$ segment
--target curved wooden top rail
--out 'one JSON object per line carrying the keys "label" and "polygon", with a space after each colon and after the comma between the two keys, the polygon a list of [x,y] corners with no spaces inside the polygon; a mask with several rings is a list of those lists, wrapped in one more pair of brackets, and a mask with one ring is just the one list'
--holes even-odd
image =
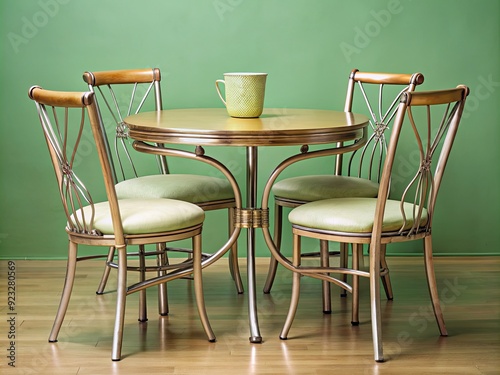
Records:
{"label": "curved wooden top rail", "polygon": [[422,73],[407,74],[391,73],[369,72],[362,72],[355,69],[351,73],[351,77],[354,81],[358,82],[362,82],[376,84],[386,84],[407,85],[412,84],[419,85],[424,82],[424,77]]}
{"label": "curved wooden top rail", "polygon": [[108,71],[86,72],[83,75],[83,80],[88,84],[94,86],[117,84],[148,83],[146,82],[161,81],[160,69],[156,68],[149,68],[147,69],[112,70]]}

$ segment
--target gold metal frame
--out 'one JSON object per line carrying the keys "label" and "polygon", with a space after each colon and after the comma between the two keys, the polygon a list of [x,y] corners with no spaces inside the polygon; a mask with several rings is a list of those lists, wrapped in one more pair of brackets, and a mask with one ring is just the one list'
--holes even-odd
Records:
{"label": "gold metal frame", "polygon": [[[459,124],[469,89],[463,85],[454,89],[426,92],[407,92],[403,94],[392,130],[387,156],[384,162],[378,197],[374,219],[373,231],[369,233],[343,233],[292,225],[294,250],[292,260],[285,257],[276,246],[268,230],[264,228],[264,237],[274,257],[287,269],[293,272],[293,284],[290,308],[279,338],[286,339],[295,316],[300,294],[300,280],[302,275],[312,277],[333,283],[352,293],[353,297],[352,316],[353,325],[358,323],[359,290],[358,277],[367,277],[370,281],[370,297],[374,352],[374,357],[377,362],[384,361],[382,342],[380,310],[380,288],[381,264],[385,257],[385,244],[423,239],[424,247],[424,260],[431,301],[440,334],[445,337],[447,333],[440,304],[432,257],[432,236],[431,223],[437,196],[445,168]],[[389,196],[392,169],[400,135],[406,117],[412,132],[415,137],[420,156],[420,163],[416,167],[416,175],[410,178],[409,184],[413,185],[417,181],[416,199],[412,201],[414,222],[420,223],[422,206],[426,207],[428,218],[424,225],[411,227],[411,229],[388,232],[383,231],[384,210]],[[370,244],[369,254],[370,262],[368,271],[359,270],[359,251],[353,251],[353,263],[352,268],[323,266],[311,267],[301,265],[301,236],[318,239],[324,241],[334,241],[344,243],[353,243],[356,249],[363,244]],[[262,208],[266,209],[269,201],[271,189],[275,179],[287,167],[286,163],[276,169],[264,190]],[[417,121],[413,114],[413,107],[426,107],[427,114],[424,118],[427,124],[421,127],[416,126]],[[440,105],[445,105],[444,114],[435,122],[431,122],[431,108]],[[344,281],[329,274],[352,275],[352,285],[348,284]],[[438,160],[432,173],[430,166],[435,155]],[[402,200],[406,198],[407,189],[403,191]],[[440,152],[436,152],[440,143],[443,143]],[[335,198],[327,201],[335,202]]]}
{"label": "gold metal frame", "polygon": [[[195,294],[199,316],[209,341],[215,341],[215,336],[208,319],[203,295],[201,235],[203,221],[188,227],[181,228],[167,232],[156,232],[137,234],[128,234],[124,231],[110,162],[101,131],[102,126],[92,92],[64,92],[44,90],[37,86],[29,89],[29,97],[35,101],[42,127],[54,168],[64,209],[68,223],[66,229],[69,240],[68,258],[65,282],[58,310],[49,338],[50,342],[56,342],[67,310],[74,282],[78,258],[78,245],[105,246],[116,249],[118,256],[117,302],[111,358],[116,361],[121,359],[126,300],[126,296],[135,292],[142,292],[147,288],[189,275],[193,274]],[[113,230],[113,234],[104,234],[95,229],[93,220],[96,208],[89,192],[78,178],[73,168],[82,134],[89,121],[92,130],[101,166],[103,179],[108,200]],[[128,258],[127,247],[133,245],[143,246],[149,244],[165,243],[184,239],[192,239],[192,262],[181,262],[175,270],[161,263],[153,269],[158,272],[157,277],[141,278],[140,282],[127,286]],[[87,221],[83,217],[83,207],[90,209],[90,217]],[[73,120],[69,113],[74,111],[79,112],[78,122]],[[196,205],[184,201],[184,205],[190,205],[201,211]],[[158,199],[158,204],[163,204],[166,200]],[[235,231],[234,238],[239,233],[239,227]]]}

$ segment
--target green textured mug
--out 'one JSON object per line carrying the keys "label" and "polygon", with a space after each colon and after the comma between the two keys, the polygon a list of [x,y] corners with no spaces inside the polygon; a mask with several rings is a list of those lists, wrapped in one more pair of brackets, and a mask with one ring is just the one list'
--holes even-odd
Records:
{"label": "green textured mug", "polygon": [[[228,113],[231,117],[246,118],[255,118],[260,116],[263,111],[264,98],[267,73],[224,73],[224,80],[215,80],[217,92],[226,107]],[[225,84],[225,100],[222,94],[219,84]]]}

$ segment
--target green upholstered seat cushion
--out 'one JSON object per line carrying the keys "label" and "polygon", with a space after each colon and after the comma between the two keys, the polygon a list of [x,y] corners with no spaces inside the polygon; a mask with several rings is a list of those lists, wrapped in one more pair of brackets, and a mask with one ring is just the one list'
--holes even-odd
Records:
{"label": "green upholstered seat cushion", "polygon": [[350,197],[377,197],[379,185],[375,182],[365,179],[355,177],[328,175],[310,175],[308,176],[293,177],[285,179],[278,182],[273,186],[272,191],[276,197],[310,202],[322,199]]}
{"label": "green upholstered seat cushion", "polygon": [[[156,233],[172,231],[197,225],[203,222],[205,215],[203,210],[199,207],[191,203],[169,199],[124,199],[119,201],[120,212],[122,219],[124,234],[139,234]],[[94,205],[95,209],[94,228],[104,234],[112,234],[114,233],[110,210],[108,202],[102,202]],[[91,206],[87,206],[77,212],[77,218],[82,221],[82,212],[86,223],[90,226],[91,216]]]}
{"label": "green upholstered seat cushion", "polygon": [[[307,203],[292,210],[289,215],[289,221],[293,224],[311,228],[332,231],[356,233],[371,233],[373,226],[377,198],[339,198],[318,201]],[[383,228],[383,232],[399,231],[404,223],[402,214],[400,208],[400,201],[396,201],[388,200],[384,216]],[[405,203],[404,208],[406,216],[405,230],[411,228],[414,222],[413,215],[414,205],[409,203]],[[423,209],[422,217],[420,226],[424,226],[427,222],[427,210]]]}
{"label": "green upholstered seat cushion", "polygon": [[115,188],[119,199],[134,198],[165,198],[176,199],[194,203],[200,203],[209,201],[230,199],[234,198],[234,192],[229,182],[225,179],[207,176],[184,174],[164,174],[156,175],[144,176],[123,181],[117,184]]}

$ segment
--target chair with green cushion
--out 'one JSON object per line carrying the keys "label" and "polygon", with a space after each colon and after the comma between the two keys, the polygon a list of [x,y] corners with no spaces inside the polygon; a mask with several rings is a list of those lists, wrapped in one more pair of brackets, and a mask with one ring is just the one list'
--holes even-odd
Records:
{"label": "chair with green cushion", "polygon": [[[201,237],[205,213],[200,207],[192,203],[172,199],[148,198],[117,199],[111,165],[101,130],[100,118],[95,101],[95,94],[91,92],[67,92],[49,91],[34,85],[29,91],[29,97],[35,102],[57,181],[57,185],[67,222],[65,229],[69,242],[66,276],[58,310],[49,338],[49,342],[56,342],[67,311],[75,279],[77,261],[82,259],[80,252],[86,252],[85,247],[79,251],[79,245],[106,247],[117,251],[117,299],[116,315],[113,332],[112,360],[121,360],[124,323],[127,295],[137,292],[141,295],[139,299],[140,311],[139,321],[143,321],[145,313],[144,299],[146,288],[158,285],[193,274],[195,297],[201,322],[210,342],[216,339],[209,322],[204,301],[202,278],[202,260]],[[157,266],[143,265],[145,247],[152,244],[165,243],[179,240],[191,240],[193,257],[188,261],[167,265],[161,252],[157,253],[158,259]],[[138,245],[140,254],[138,267],[128,261],[128,248]],[[95,140],[96,154],[88,154],[88,142],[82,142],[88,133]],[[128,279],[128,271],[139,271],[140,281],[131,283]],[[97,198],[103,191],[107,199],[102,201]],[[97,188],[97,181],[103,182],[101,192]],[[88,156],[82,160],[82,155]]]}
{"label": "chair with green cushion", "polygon": [[[274,248],[273,253],[285,267],[293,272],[292,293],[290,308],[280,338],[287,339],[299,302],[301,276],[307,276],[338,285],[352,293],[352,324],[359,324],[359,277],[369,277],[372,333],[375,360],[380,362],[384,360],[382,344],[380,294],[380,264],[385,262],[385,245],[390,243],[422,240],[424,261],[431,302],[441,336],[447,335],[438,292],[433,262],[432,233],[440,229],[433,226],[437,196],[450,153],[460,122],[468,90],[464,85],[453,89],[436,91],[403,93],[392,128],[386,156],[383,165],[377,197],[345,197],[321,200],[304,204],[292,210],[288,217],[292,225],[293,239],[293,257],[290,261]],[[352,243],[358,246],[369,244],[369,270],[360,270],[357,250],[353,252],[352,267],[334,267],[303,264],[301,254],[301,241],[304,237],[344,243]],[[352,284],[348,284],[340,277],[335,277],[331,274],[341,275],[348,274],[352,276]],[[404,174],[401,168],[404,164]]]}
{"label": "chair with green cushion", "polygon": [[[196,204],[206,211],[211,210],[227,209],[229,233],[233,231],[233,220],[235,204],[234,193],[230,183],[226,179],[206,175],[169,173],[169,166],[165,157],[158,157],[158,169],[152,167],[153,159],[135,151],[131,146],[132,141],[128,137],[128,128],[123,121],[126,116],[145,110],[162,110],[161,85],[160,69],[153,69],[117,70],[93,72],[85,72],[82,77],[91,91],[96,93],[96,100],[102,117],[103,131],[108,152],[112,161],[117,194],[119,198],[163,198],[178,199]],[[244,293],[238,263],[237,245],[235,241],[229,253],[229,261],[230,271],[238,293]],[[103,292],[110,269],[106,268],[98,293]],[[170,248],[166,250],[181,252],[190,252],[186,249]],[[147,172],[139,173],[141,162],[143,171],[147,169]]]}
{"label": "chair with green cushion", "polygon": [[[399,99],[404,92],[413,91],[416,86],[423,83],[424,79],[422,73],[408,74],[361,72],[354,68],[349,77],[344,112],[365,112],[369,115],[371,131],[366,144],[360,149],[349,155],[338,155],[332,166],[332,175],[305,175],[297,177],[286,178],[275,183],[272,189],[275,199],[274,241],[278,250],[281,246],[283,207],[295,208],[305,203],[328,198],[347,197],[376,197],[378,190],[382,164],[385,156],[387,145],[385,133],[393,120]],[[270,293],[275,277],[278,263],[275,258],[271,257],[267,279],[264,288],[264,293]],[[325,282],[323,286],[323,311],[327,313],[331,312],[330,291],[330,284]],[[330,253],[327,242],[321,240],[319,255],[324,266],[328,266]],[[392,293],[387,264],[381,264],[384,271],[382,279],[386,288],[387,297],[392,300]],[[340,243],[340,265],[347,266],[347,244]],[[355,92],[359,92],[359,97],[355,98]]]}

